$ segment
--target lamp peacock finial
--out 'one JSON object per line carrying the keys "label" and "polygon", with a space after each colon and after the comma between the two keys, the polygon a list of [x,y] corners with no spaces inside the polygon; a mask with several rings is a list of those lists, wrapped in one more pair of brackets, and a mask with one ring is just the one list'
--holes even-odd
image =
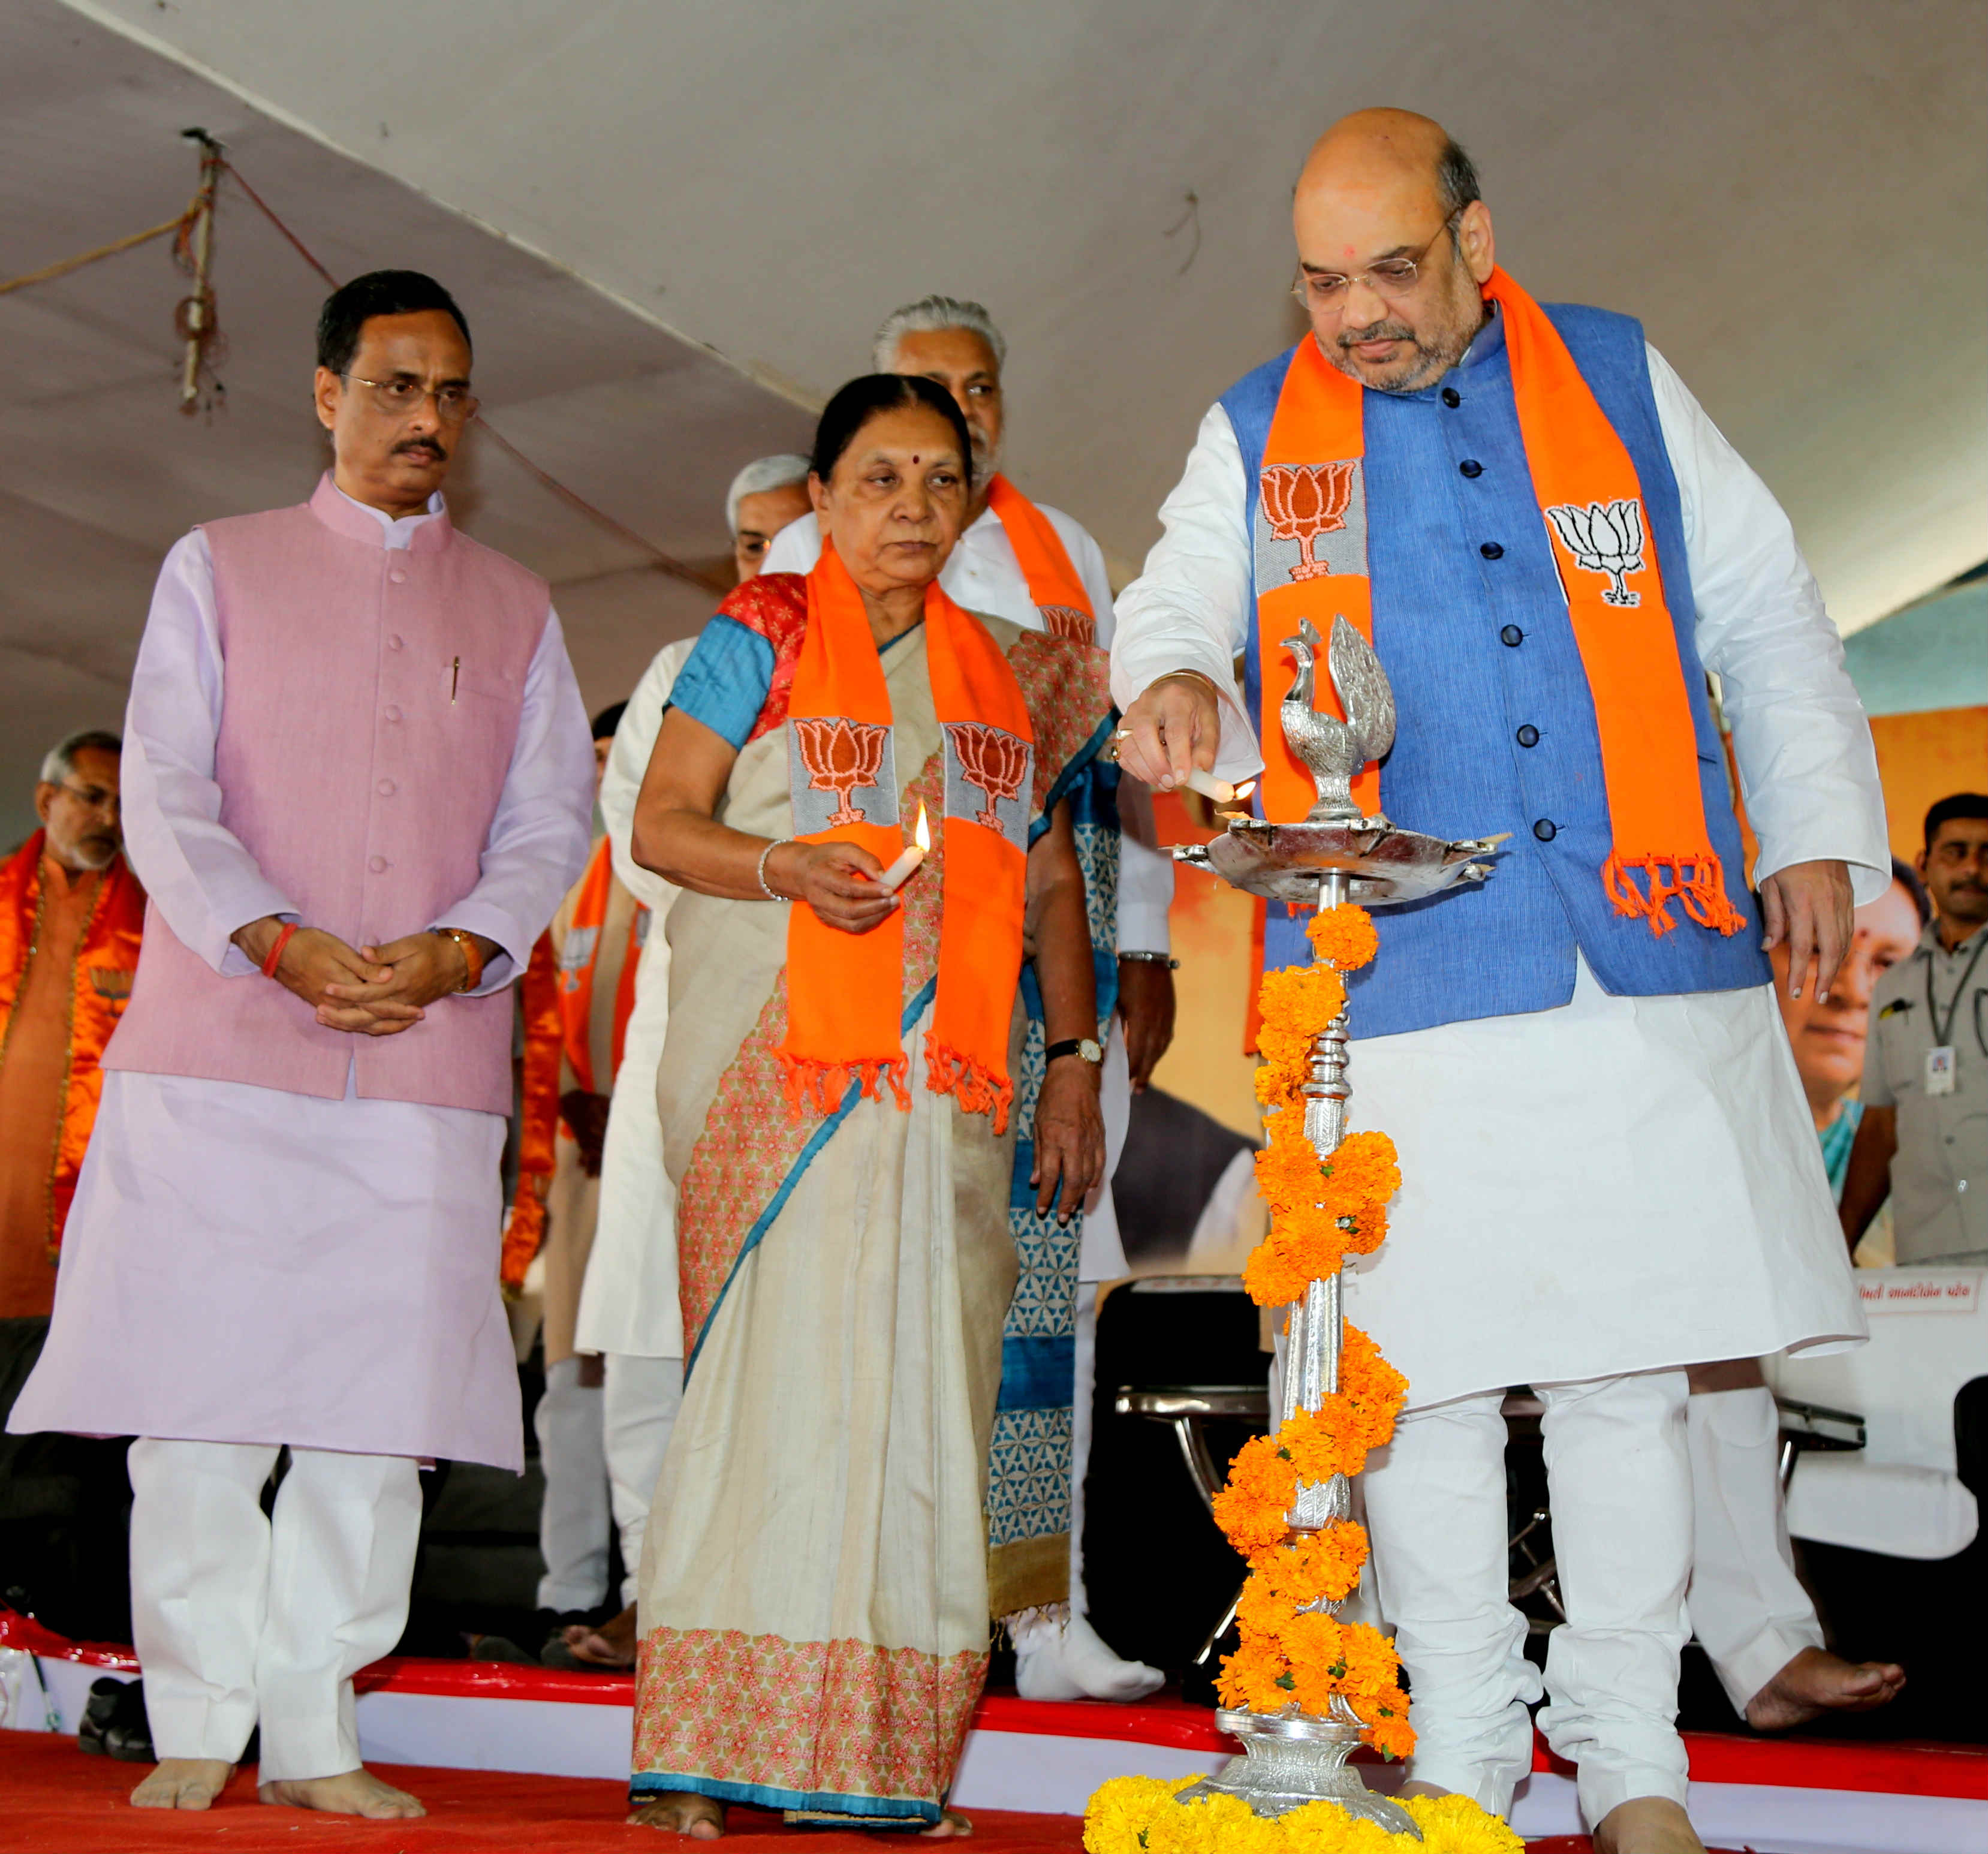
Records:
{"label": "lamp peacock finial", "polygon": [[1351,796],[1351,783],[1369,761],[1380,758],[1391,747],[1395,730],[1395,708],[1390,683],[1370,645],[1342,614],[1334,619],[1327,657],[1328,672],[1347,719],[1343,722],[1314,706],[1320,634],[1309,617],[1302,621],[1298,637],[1283,640],[1297,661],[1297,675],[1280,708],[1281,723],[1289,747],[1311,773],[1319,796],[1306,821],[1344,824],[1361,820],[1363,813]]}

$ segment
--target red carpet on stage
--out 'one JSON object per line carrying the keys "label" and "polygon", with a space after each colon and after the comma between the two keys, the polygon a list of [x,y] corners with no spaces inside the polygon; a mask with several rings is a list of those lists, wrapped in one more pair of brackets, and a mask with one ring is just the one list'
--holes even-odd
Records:
{"label": "red carpet on stage", "polygon": [[[604,1849],[682,1848],[703,1845],[627,1825],[625,1787],[614,1782],[475,1771],[380,1768],[380,1775],[421,1797],[430,1813],[420,1822],[370,1822],[259,1804],[250,1772],[241,1773],[215,1808],[203,1813],[134,1810],[126,1800],[146,1768],[81,1754],[73,1740],[50,1734],[0,1731],[0,1849],[11,1854],[152,1854],[156,1851],[214,1849],[231,1854],[317,1850],[501,1854],[512,1849],[546,1854]],[[775,1815],[739,1808],[722,1846],[746,1854],[777,1849],[787,1854],[861,1854],[931,1846],[912,1835],[786,1829]],[[975,1811],[972,1847],[999,1854],[1072,1854],[1083,1845],[1078,1819]]]}
{"label": "red carpet on stage", "polygon": [[[133,1810],[126,1800],[145,1768],[83,1754],[69,1738],[25,1732],[0,1732],[0,1850],[12,1854],[154,1854],[163,1850],[218,1849],[229,1854],[321,1850],[343,1854],[426,1854],[427,1850],[495,1854],[512,1849],[550,1854],[604,1849],[702,1846],[627,1825],[625,1790],[617,1783],[487,1772],[380,1768],[380,1774],[421,1798],[430,1814],[421,1822],[372,1823],[259,1804],[250,1772],[242,1773],[213,1810],[186,1813]],[[740,1854],[869,1854],[933,1846],[911,1835],[787,1829],[774,1815],[739,1808],[722,1846]],[[992,1854],[1073,1854],[1083,1846],[1078,1818],[975,1811],[972,1848]],[[1530,1843],[1529,1854],[1587,1854],[1587,1840],[1558,1838]]]}

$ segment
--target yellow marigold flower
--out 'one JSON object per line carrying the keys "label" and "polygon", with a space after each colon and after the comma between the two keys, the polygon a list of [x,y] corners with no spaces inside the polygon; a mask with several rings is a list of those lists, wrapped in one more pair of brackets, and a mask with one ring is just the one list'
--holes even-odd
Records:
{"label": "yellow marigold flower", "polygon": [[1336,1803],[1322,1801],[1303,1805],[1280,1819],[1289,1854],[1429,1854],[1429,1851],[1408,1836],[1391,1834],[1376,1824],[1351,1817]]}
{"label": "yellow marigold flower", "polygon": [[1090,1798],[1085,1812],[1084,1846],[1089,1854],[1142,1854],[1148,1824],[1161,1811],[1175,1809],[1176,1792],[1195,1779],[1168,1781],[1137,1775],[1107,1780]]}
{"label": "yellow marigold flower", "polygon": [[1404,1798],[1401,1802],[1422,1832],[1425,1854],[1523,1854],[1523,1839],[1500,1818],[1490,1814],[1468,1797]]}

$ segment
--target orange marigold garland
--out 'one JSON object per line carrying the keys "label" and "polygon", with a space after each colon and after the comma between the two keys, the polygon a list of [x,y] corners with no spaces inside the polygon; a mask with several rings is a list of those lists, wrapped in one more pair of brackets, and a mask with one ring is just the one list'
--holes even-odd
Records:
{"label": "orange marigold garland", "polygon": [[[1368,1551],[1364,1531],[1347,1522],[1293,1540],[1286,1521],[1300,1484],[1360,1473],[1371,1450],[1388,1441],[1407,1387],[1364,1332],[1344,1328],[1339,1386],[1316,1412],[1293,1412],[1275,1436],[1253,1439],[1238,1455],[1214,1506],[1216,1521],[1252,1568],[1237,1616],[1242,1646],[1226,1660],[1218,1688],[1225,1703],[1273,1715],[1295,1702],[1304,1712],[1324,1717],[1341,1693],[1363,1720],[1364,1740],[1391,1757],[1405,1756],[1414,1744],[1392,1644],[1374,1631],[1303,1607],[1321,1599],[1339,1601],[1354,1588]],[[1347,1255],[1371,1253],[1386,1236],[1385,1206],[1401,1186],[1394,1143],[1381,1132],[1353,1133],[1322,1163],[1304,1132],[1302,1092],[1315,1040],[1345,1006],[1343,973],[1374,958],[1378,941],[1370,916],[1355,906],[1321,912],[1307,928],[1316,957],[1312,966],[1266,974],[1262,986],[1258,1094],[1268,1111],[1268,1142],[1256,1161],[1259,1191],[1271,1211],[1271,1232],[1249,1260],[1244,1284],[1258,1304],[1281,1307],[1301,1297],[1310,1282],[1337,1274]]]}
{"label": "orange marigold garland", "polygon": [[[1224,1661],[1218,1690],[1226,1704],[1271,1716],[1292,1707],[1324,1718],[1341,1697],[1363,1723],[1362,1739],[1389,1758],[1405,1758],[1415,1744],[1393,1642],[1366,1625],[1346,1623],[1308,1605],[1343,1600],[1356,1587],[1369,1549],[1364,1528],[1347,1521],[1315,1532],[1293,1533],[1286,1521],[1300,1484],[1361,1473],[1370,1452],[1389,1440],[1408,1386],[1365,1333],[1344,1326],[1338,1387],[1314,1412],[1292,1412],[1274,1436],[1253,1438],[1236,1456],[1213,1505],[1216,1521],[1251,1568],[1237,1613],[1241,1646]],[[1304,1135],[1303,1090],[1314,1040],[1344,1006],[1344,973],[1374,957],[1377,935],[1365,911],[1348,905],[1320,912],[1307,927],[1317,963],[1308,969],[1267,973],[1262,985],[1257,1095],[1266,1110],[1270,1141],[1256,1162],[1259,1191],[1272,1212],[1271,1233],[1251,1257],[1244,1281],[1259,1305],[1286,1306],[1352,1255],[1374,1250],[1387,1235],[1386,1206],[1401,1183],[1394,1144],[1381,1132],[1351,1134],[1323,1165]],[[1310,1803],[1273,1821],[1258,1819],[1241,1798],[1219,1794],[1184,1805],[1175,1798],[1195,1781],[1120,1778],[1100,1786],[1086,1813],[1085,1848],[1097,1854],[1378,1854],[1383,1848],[1422,1854],[1524,1854],[1518,1836],[1466,1797],[1405,1800],[1422,1839],[1391,1834],[1325,1802]]]}

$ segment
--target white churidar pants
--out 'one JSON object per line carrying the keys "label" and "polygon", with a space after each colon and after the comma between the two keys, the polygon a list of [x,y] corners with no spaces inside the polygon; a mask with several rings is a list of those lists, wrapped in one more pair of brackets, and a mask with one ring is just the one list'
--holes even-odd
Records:
{"label": "white churidar pants", "polygon": [[545,1486],[540,1528],[541,1552],[547,1568],[536,1595],[539,1609],[563,1612],[595,1609],[606,1599],[612,1519],[604,1430],[604,1389],[580,1382],[582,1360],[576,1355],[548,1367],[544,1390],[535,1411],[534,1424]]}
{"label": "white churidar pants", "polygon": [[253,1727],[261,1726],[260,1780],[265,1782],[336,1775],[360,1767],[352,1675],[392,1650],[405,1626],[421,1515],[418,1464],[412,1458],[295,1449],[268,1519],[259,1502],[280,1453],[277,1446],[140,1440],[130,1450],[134,1631],[157,1754],[238,1761]]}
{"label": "white churidar pants", "polygon": [[[1677,1369],[1533,1387],[1544,1405],[1543,1426],[1560,1585],[1569,1619],[1550,1636],[1540,1727],[1555,1751],[1578,1765],[1580,1805],[1591,1826],[1623,1801],[1645,1795],[1686,1800],[1686,1757],[1675,1727],[1679,1655],[1688,1636],[1684,1600],[1692,1554],[1692,1487],[1685,1430],[1686,1374]],[[1529,1705],[1543,1690],[1538,1671],[1525,1659],[1526,1620],[1508,1602],[1507,1520],[1502,1394],[1494,1392],[1408,1412],[1363,1480],[1379,1605],[1396,1629],[1398,1646],[1411,1679],[1418,1743],[1408,1774],[1467,1795],[1503,1816],[1533,1761]]]}
{"label": "white churidar pants", "polygon": [[1697,1394],[1688,1399],[1687,1423],[1693,1485],[1695,1554],[1687,1599],[1691,1622],[1735,1710],[1740,1712],[1802,1648],[1823,1646],[1824,1636],[1813,1604],[1795,1575],[1778,1475],[1779,1417],[1773,1394],[1763,1386]]}
{"label": "white churidar pants", "polygon": [[614,1524],[618,1528],[624,1570],[621,1599],[625,1606],[636,1603],[644,1532],[664,1456],[683,1400],[684,1359],[610,1352],[604,1358],[604,1422],[606,1457]]}

